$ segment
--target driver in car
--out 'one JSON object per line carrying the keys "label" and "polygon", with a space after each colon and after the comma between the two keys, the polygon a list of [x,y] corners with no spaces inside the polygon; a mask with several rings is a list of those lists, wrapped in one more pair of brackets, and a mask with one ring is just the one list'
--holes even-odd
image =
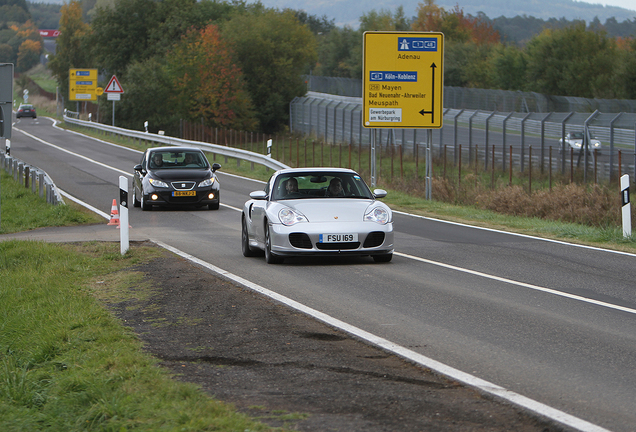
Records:
{"label": "driver in car", "polygon": [[298,192],[298,183],[296,178],[292,177],[293,178],[288,179],[285,186],[287,195],[289,195],[293,193]]}
{"label": "driver in car", "polygon": [[162,167],[163,165],[163,159],[161,154],[159,153],[154,153],[152,157],[152,161],[155,167]]}

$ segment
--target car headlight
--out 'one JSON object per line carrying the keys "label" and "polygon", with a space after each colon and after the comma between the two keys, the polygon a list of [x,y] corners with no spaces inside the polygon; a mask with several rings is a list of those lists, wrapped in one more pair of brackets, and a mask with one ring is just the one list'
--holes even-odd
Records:
{"label": "car headlight", "polygon": [[210,186],[214,183],[215,179],[213,178],[209,178],[199,183],[198,187],[205,187]]}
{"label": "car headlight", "polygon": [[284,208],[279,211],[278,216],[282,224],[286,226],[291,226],[301,222],[308,222],[306,217],[301,213],[289,208]]}
{"label": "car headlight", "polygon": [[378,223],[383,225],[388,223],[390,220],[390,216],[388,211],[384,208],[380,206],[377,206],[365,214],[364,219],[365,221],[369,221]]}
{"label": "car headlight", "polygon": [[150,178],[149,181],[150,184],[155,187],[159,187],[168,188],[168,184],[160,180]]}
{"label": "car headlight", "polygon": [[583,144],[579,142],[575,142],[573,143],[575,147],[580,148],[582,145]]}

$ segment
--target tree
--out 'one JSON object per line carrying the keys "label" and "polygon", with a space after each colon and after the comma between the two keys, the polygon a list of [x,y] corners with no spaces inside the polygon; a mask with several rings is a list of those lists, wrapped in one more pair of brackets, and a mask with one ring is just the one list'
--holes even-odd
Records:
{"label": "tree", "polygon": [[399,6],[393,14],[390,10],[381,9],[379,13],[372,9],[369,13],[363,14],[360,18],[360,28],[361,32],[368,31],[406,31],[410,29],[410,24],[404,14],[403,6]]}
{"label": "tree", "polygon": [[22,72],[26,71],[30,69],[38,64],[40,59],[40,55],[42,52],[42,44],[38,41],[28,40],[27,38],[20,46],[18,53],[18,57],[16,67],[16,72]]}
{"label": "tree", "polygon": [[92,66],[90,60],[90,52],[87,46],[88,40],[90,33],[90,27],[82,21],[82,7],[80,2],[76,0],[73,0],[61,7],[60,34],[57,39],[57,50],[48,64],[50,69],[60,85],[63,96],[69,93],[69,70],[72,68],[83,68]]}
{"label": "tree", "polygon": [[526,50],[528,58],[527,78],[530,90],[553,95],[586,97],[587,98],[613,98],[620,94],[619,83],[615,78],[614,71],[617,61],[616,42],[608,37],[604,31],[587,31],[583,22],[563,29],[555,30],[547,29],[529,42]]}
{"label": "tree", "polygon": [[320,36],[321,43],[318,46],[318,62],[315,71],[316,75],[361,79],[362,75],[362,32],[359,30],[354,30],[348,26],[341,28],[335,28],[325,35]]}
{"label": "tree", "polygon": [[254,130],[256,122],[240,68],[232,63],[232,54],[221,36],[217,26],[210,25],[200,31],[194,29],[187,33],[182,39],[167,55],[168,72],[174,89],[172,100],[174,100],[177,112],[184,118],[192,120],[204,119],[209,126],[243,130]]}
{"label": "tree", "polygon": [[[133,62],[127,69],[121,80],[125,88],[125,94],[120,101],[116,103],[116,122],[117,126],[138,130],[143,130],[144,121],[149,121],[149,130],[153,132],[163,130],[170,136],[179,136],[179,115],[170,101],[175,92],[163,58],[159,57],[154,57],[140,62]],[[113,104],[100,98],[101,112],[106,113],[104,117],[109,124],[112,117],[112,108]]]}
{"label": "tree", "polygon": [[151,0],[119,0],[114,8],[98,8],[91,26],[92,30],[91,41],[92,51],[96,66],[113,74],[123,76],[128,65],[134,61],[139,62],[151,57],[156,53],[150,35],[160,24],[157,12],[158,2]]}
{"label": "tree", "polygon": [[253,103],[256,108],[261,130],[270,133],[280,130],[288,122],[289,112],[289,104],[294,97],[305,95],[305,86],[301,77],[316,61],[316,41],[310,30],[299,22],[291,11],[282,12],[257,6],[245,14],[235,16],[223,25],[222,33],[231,43],[247,82],[247,87]]}

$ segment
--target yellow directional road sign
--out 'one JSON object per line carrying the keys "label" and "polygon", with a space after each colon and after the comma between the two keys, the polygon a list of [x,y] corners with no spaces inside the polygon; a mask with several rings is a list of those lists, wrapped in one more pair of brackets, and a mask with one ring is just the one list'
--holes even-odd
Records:
{"label": "yellow directional road sign", "polygon": [[98,78],[97,69],[69,69],[69,100],[80,101],[97,100],[97,80]]}
{"label": "yellow directional road sign", "polygon": [[431,32],[364,32],[364,43],[363,100],[363,126],[369,128],[441,128],[443,119],[443,34]]}

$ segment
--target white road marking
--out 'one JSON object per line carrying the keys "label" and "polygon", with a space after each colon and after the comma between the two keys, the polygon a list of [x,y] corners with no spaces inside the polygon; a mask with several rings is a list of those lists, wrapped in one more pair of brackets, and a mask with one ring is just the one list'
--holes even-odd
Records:
{"label": "white road marking", "polygon": [[[557,422],[584,432],[611,432],[606,429],[531,399],[427,357],[380,337],[332,317],[272,291],[175,248],[158,240],[151,239],[154,243],[223,277],[231,280],[325,323],[348,333],[382,349],[392,353],[484,392],[515,404]],[[395,252],[396,255],[417,261],[524,287],[631,313],[636,313],[636,310],[529,284],[519,282],[421,258],[406,254]],[[125,172],[46,142],[39,138],[20,130],[24,134],[42,143],[115,171],[131,176]],[[65,192],[60,191],[63,195],[108,219],[109,216]],[[227,208],[238,211],[243,211],[233,206],[223,205]],[[423,217],[422,218],[460,225],[456,223]],[[564,242],[556,242],[569,245],[580,246]],[[591,248],[604,251],[615,252],[604,249]],[[406,213],[400,213],[407,215],[420,217]],[[525,237],[536,238],[530,236],[520,235]],[[510,233],[499,231],[506,234]]]}
{"label": "white road marking", "polygon": [[430,358],[349,324],[281,295],[184,252],[158,240],[150,239],[156,244],[180,256],[213,272],[296,310],[363,340],[382,349],[442,374],[452,379],[478,389],[483,392],[497,397],[525,408],[557,422],[584,432],[609,432],[608,430],[519,394],[459,370]]}
{"label": "white road marking", "polygon": [[492,275],[451,265],[397,252],[393,254],[413,260],[465,273],[522,287],[580,301],[600,306],[633,314],[636,314],[636,309],[629,308],[589,298],[531,284],[516,281],[505,278]]}

